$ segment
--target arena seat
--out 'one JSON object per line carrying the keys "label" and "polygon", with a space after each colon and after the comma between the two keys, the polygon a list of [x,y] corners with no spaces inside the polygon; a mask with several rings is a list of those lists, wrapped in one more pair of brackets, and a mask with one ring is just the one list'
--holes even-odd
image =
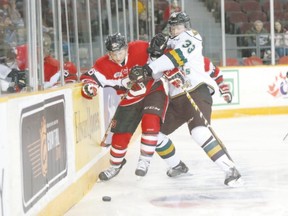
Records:
{"label": "arena seat", "polygon": [[[236,58],[226,58],[226,66],[239,66],[240,64],[238,59]],[[221,60],[220,65],[221,66],[223,66],[223,60]]]}
{"label": "arena seat", "polygon": [[280,58],[279,57],[278,64],[286,64],[287,66],[288,62],[288,56],[284,56]]}
{"label": "arena seat", "polygon": [[250,66],[263,65],[263,62],[261,58],[257,56],[250,56],[252,57],[245,58],[244,57],[243,62],[245,66]]}

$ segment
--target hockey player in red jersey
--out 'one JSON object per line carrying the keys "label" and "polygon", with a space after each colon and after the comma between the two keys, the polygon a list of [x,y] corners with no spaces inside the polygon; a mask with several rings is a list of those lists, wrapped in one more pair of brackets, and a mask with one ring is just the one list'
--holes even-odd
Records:
{"label": "hockey player in red jersey", "polygon": [[211,78],[215,81],[219,88],[220,93],[221,95],[227,103],[231,103],[232,99],[232,95],[230,91],[230,88],[228,84],[224,82],[224,79],[220,69],[218,68],[220,67],[215,66],[208,57],[204,57],[204,64],[205,72],[208,73]]}
{"label": "hockey player in red jersey", "polygon": [[[212,130],[210,124],[213,100],[211,95],[215,92],[213,80],[209,74],[204,71],[204,58],[202,52],[203,48],[201,35],[196,31],[190,28],[190,17],[184,12],[176,12],[171,14],[168,22],[169,26],[170,37],[167,43],[167,47],[172,49],[154,61],[142,67],[137,66],[132,68],[129,75],[130,80],[134,82],[150,79],[151,75],[155,79],[163,76],[169,71],[168,75],[169,83],[169,92],[170,100],[165,119],[158,137],[158,142],[164,146],[167,143],[173,142],[167,136],[182,125],[187,123],[190,134],[193,139],[204,151],[208,156],[225,174],[224,184],[232,187],[242,185],[241,176],[234,163],[222,143]],[[232,96],[229,90],[228,85],[224,88],[219,85],[221,94],[227,96],[227,102],[231,102]]]}
{"label": "hockey player in red jersey", "polygon": [[[139,176],[145,176],[147,172],[152,157],[155,151],[161,124],[163,122],[168,102],[168,98],[166,94],[161,80],[150,79],[143,82],[135,83],[131,83],[128,77],[129,72],[132,67],[136,65],[145,65],[149,59],[149,55],[147,51],[149,43],[144,41],[134,41],[127,44],[125,37],[118,33],[107,36],[105,43],[106,49],[108,53],[96,60],[94,66],[79,78],[83,82],[82,95],[86,98],[91,98],[97,95],[98,87],[111,87],[115,89],[120,96],[125,94],[118,107],[112,120],[113,124],[111,130],[113,132],[112,141],[110,152],[110,167],[99,174],[99,179],[104,181],[112,178],[118,174],[126,161],[125,158],[129,142],[139,123],[141,122],[142,132],[140,150],[140,155],[135,174]],[[163,159],[169,156],[175,155],[175,150],[172,144],[169,149],[159,148],[158,153]],[[175,167],[180,164],[184,173],[188,171],[186,165],[178,159],[175,159]]]}

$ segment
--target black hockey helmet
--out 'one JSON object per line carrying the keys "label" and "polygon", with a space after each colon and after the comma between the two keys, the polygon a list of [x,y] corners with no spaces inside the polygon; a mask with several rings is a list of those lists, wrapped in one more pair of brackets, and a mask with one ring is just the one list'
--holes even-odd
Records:
{"label": "black hockey helmet", "polygon": [[170,16],[168,22],[169,25],[171,26],[175,25],[184,24],[186,28],[190,29],[190,17],[184,12],[173,12]]}
{"label": "black hockey helmet", "polygon": [[120,34],[122,33],[114,33],[116,34],[108,35],[105,41],[105,46],[107,51],[116,51],[121,49],[125,47],[127,47],[127,43],[125,37]]}

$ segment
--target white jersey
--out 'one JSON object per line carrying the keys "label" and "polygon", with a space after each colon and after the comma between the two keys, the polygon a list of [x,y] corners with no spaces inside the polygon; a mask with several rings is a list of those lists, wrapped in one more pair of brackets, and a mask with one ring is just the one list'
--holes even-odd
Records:
{"label": "white jersey", "polygon": [[[186,81],[191,84],[186,90],[190,91],[196,88],[201,84],[206,83],[210,88],[211,95],[214,91],[213,84],[214,80],[210,77],[208,73],[205,73],[204,66],[204,57],[202,53],[203,49],[202,42],[202,37],[197,31],[193,30],[188,30],[183,32],[177,36],[169,39],[167,44],[167,48],[173,49],[167,53],[156,60],[149,64],[149,66],[152,70],[152,76],[156,79],[162,76],[164,71],[173,69],[173,68],[177,67],[184,72]],[[169,87],[169,96],[174,97],[180,94],[183,94],[183,90],[174,86],[170,84]]]}

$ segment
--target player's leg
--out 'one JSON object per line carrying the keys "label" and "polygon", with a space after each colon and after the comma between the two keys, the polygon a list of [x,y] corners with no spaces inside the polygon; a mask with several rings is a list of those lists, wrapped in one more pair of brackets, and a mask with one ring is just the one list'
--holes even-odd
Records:
{"label": "player's leg", "polygon": [[105,181],[109,180],[114,177],[120,172],[121,168],[125,165],[126,161],[125,156],[127,151],[127,147],[132,136],[132,134],[130,133],[114,133],[112,137],[112,145],[110,149],[110,166],[107,170],[100,172],[99,177],[99,179]]}
{"label": "player's leg", "polygon": [[168,98],[164,90],[163,86],[159,86],[157,91],[156,89],[144,98],[142,105],[142,110],[143,114],[141,128],[142,126],[142,132],[140,150],[140,155],[135,173],[136,175],[141,176],[145,176],[148,170],[153,154],[154,154],[158,138],[158,132],[159,134],[161,124],[164,119],[165,114],[168,103]]}
{"label": "player's leg", "polygon": [[188,167],[180,159],[176,151],[175,146],[172,141],[167,135],[171,134],[174,131],[186,122],[186,112],[182,108],[182,104],[183,96],[182,98],[178,98],[174,100],[170,101],[165,117],[165,121],[161,126],[161,132],[159,133],[157,146],[156,151],[161,158],[165,161],[168,166],[167,176],[174,177],[188,172]]}
{"label": "player's leg", "polygon": [[[204,122],[200,116],[197,110],[193,109],[193,116],[194,116],[193,120],[189,122],[188,126],[192,137],[195,141],[205,152],[208,156],[218,167],[224,171],[226,175],[224,183],[228,186],[238,180],[241,176],[236,168],[234,163],[226,153],[227,149],[226,152],[221,146],[218,141]],[[210,125],[211,113],[212,99],[210,94],[208,90],[204,85],[191,94],[191,95],[195,101],[198,107],[201,111]]]}
{"label": "player's leg", "polygon": [[160,117],[154,114],[145,113],[142,118],[141,126],[142,130],[140,149],[140,156],[138,162],[137,169],[136,167],[135,174],[138,176],[145,176],[148,170],[152,157],[154,154],[157,142],[158,135],[160,128]]}
{"label": "player's leg", "polygon": [[184,173],[187,173],[189,169],[188,168],[185,164],[185,163],[180,160],[180,158],[176,152],[176,149],[172,141],[164,134],[160,132],[158,136],[158,143],[156,149],[156,151],[161,158],[165,161],[168,166],[168,169],[166,174],[170,177],[175,177]]}
{"label": "player's leg", "polygon": [[103,171],[99,174],[99,180],[108,180],[112,178],[118,174],[123,166],[126,162],[125,157],[127,150],[127,148],[132,136],[136,129],[141,119],[141,113],[139,113],[139,109],[137,108],[137,104],[133,105],[127,106],[118,106],[118,107],[112,121],[113,123],[111,128],[111,132],[113,132],[111,147],[110,152],[110,166],[107,170]]}

